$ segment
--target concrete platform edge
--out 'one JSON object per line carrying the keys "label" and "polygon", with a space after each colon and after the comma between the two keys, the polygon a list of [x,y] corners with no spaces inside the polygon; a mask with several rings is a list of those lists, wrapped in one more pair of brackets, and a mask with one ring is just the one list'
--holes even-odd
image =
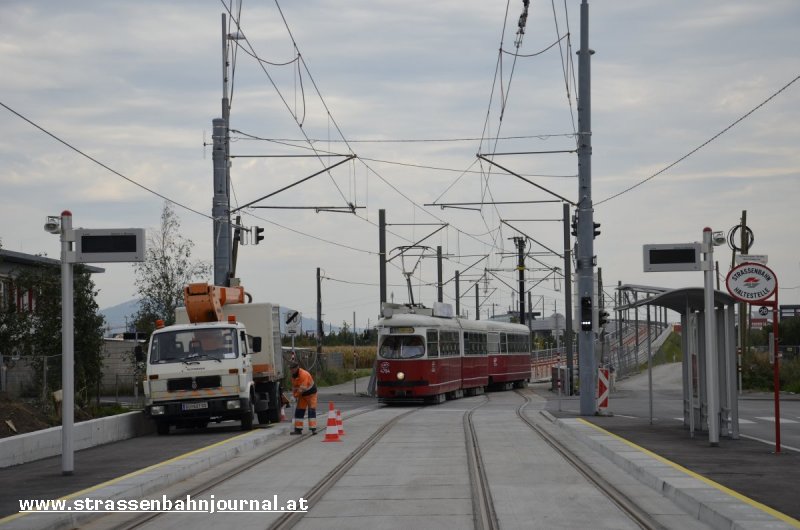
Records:
{"label": "concrete platform edge", "polygon": [[[238,438],[231,439],[209,448],[204,448],[144,469],[94,487],[63,497],[65,499],[85,498],[106,500],[139,499],[168,487],[262,445],[271,438],[288,432],[290,424],[283,423],[268,429],[258,429]],[[75,528],[106,515],[102,513],[72,512],[70,513],[52,513],[28,514],[0,524],[4,530],[20,530],[32,528],[54,530]]]}
{"label": "concrete platform edge", "polygon": [[[644,484],[669,498],[697,519],[717,529],[736,529],[755,528],[786,529],[798,527],[753,505],[754,501],[748,502],[728,493],[724,487],[715,487],[685,471],[677,465],[650,455],[647,451],[629,442],[623,442],[613,436],[586,424],[575,418],[556,418],[545,411],[541,411],[543,416],[571,434],[591,449],[604,456]],[[683,471],[676,475],[675,470]]]}

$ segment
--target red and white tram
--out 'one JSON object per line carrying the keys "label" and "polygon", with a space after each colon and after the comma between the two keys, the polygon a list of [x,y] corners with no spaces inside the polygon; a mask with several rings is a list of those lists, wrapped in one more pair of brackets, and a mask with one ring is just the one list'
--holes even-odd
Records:
{"label": "red and white tram", "polygon": [[393,306],[384,311],[385,316],[378,322],[377,395],[381,401],[423,400],[436,402],[468,395],[476,395],[491,387],[505,389],[513,387],[521,388],[531,377],[529,329],[522,325],[491,321],[478,321],[433,315],[432,309],[414,308],[414,313],[404,306]]}

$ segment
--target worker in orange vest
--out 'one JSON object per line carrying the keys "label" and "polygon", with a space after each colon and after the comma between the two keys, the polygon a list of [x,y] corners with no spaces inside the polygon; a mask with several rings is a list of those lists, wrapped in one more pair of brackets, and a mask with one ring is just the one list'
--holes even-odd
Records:
{"label": "worker in orange vest", "polygon": [[297,401],[294,418],[294,431],[289,434],[300,435],[302,432],[306,410],[308,408],[308,416],[309,428],[312,434],[316,434],[317,425],[316,421],[317,389],[312,376],[309,372],[301,368],[297,362],[291,362],[290,366],[293,390],[293,394]]}

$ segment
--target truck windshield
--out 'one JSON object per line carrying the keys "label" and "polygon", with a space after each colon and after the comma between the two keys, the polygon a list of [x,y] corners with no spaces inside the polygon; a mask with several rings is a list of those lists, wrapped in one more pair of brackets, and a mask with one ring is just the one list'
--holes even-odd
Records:
{"label": "truck windshield", "polygon": [[154,364],[211,360],[235,359],[239,354],[235,329],[215,328],[217,329],[201,329],[166,332],[154,335],[149,360],[150,364]]}
{"label": "truck windshield", "polygon": [[422,357],[425,352],[424,342],[422,337],[418,336],[402,336],[390,335],[385,336],[379,351],[381,357],[388,359],[408,359]]}

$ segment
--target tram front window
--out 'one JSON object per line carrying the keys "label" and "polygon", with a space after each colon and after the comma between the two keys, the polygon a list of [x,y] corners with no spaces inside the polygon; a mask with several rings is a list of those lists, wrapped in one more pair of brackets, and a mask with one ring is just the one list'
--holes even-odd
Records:
{"label": "tram front window", "polygon": [[425,352],[424,342],[421,336],[386,336],[382,344],[380,350],[380,356],[387,359],[408,359],[422,357]]}

